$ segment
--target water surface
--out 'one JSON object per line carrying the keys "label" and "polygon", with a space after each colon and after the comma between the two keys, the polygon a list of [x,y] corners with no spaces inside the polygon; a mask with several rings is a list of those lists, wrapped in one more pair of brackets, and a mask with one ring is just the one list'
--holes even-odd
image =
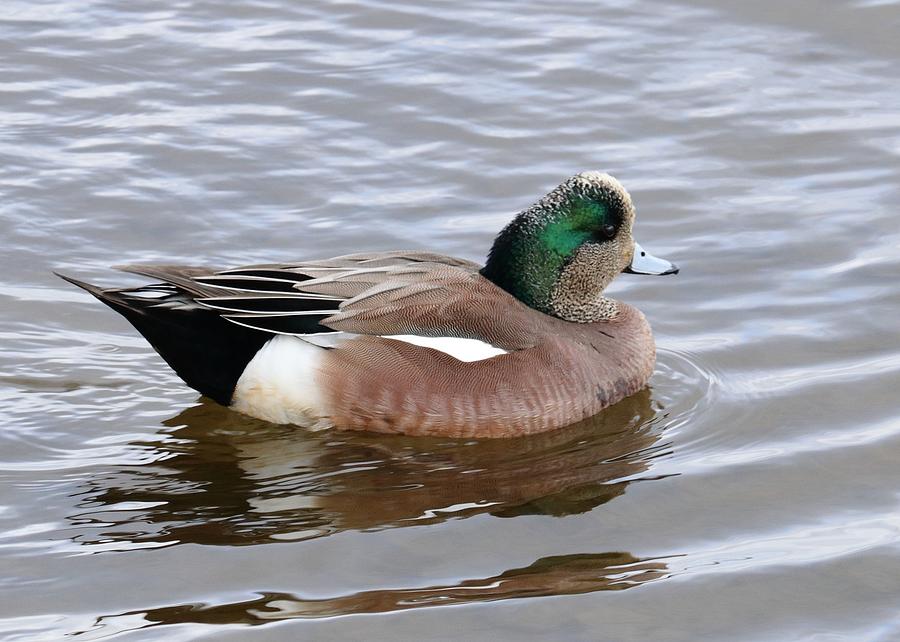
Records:
{"label": "water surface", "polygon": [[[237,640],[331,639],[888,640],[900,637],[896,598],[900,591],[900,328],[900,231],[896,212],[900,197],[900,2],[849,0],[778,2],[456,2],[29,2],[10,0],[0,16],[0,209],[0,639]],[[427,248],[480,261],[500,225],[562,179],[585,168],[610,171],[627,185],[638,207],[637,237],[646,248],[681,265],[678,278],[620,277],[613,294],[643,309],[656,331],[660,361],[649,388],[590,420],[551,434],[501,441],[390,438],[328,431],[314,434],[251,420],[199,399],[176,378],[123,319],[49,274],[55,268],[103,284],[133,282],[108,266],[141,260],[226,266],[333,255],[366,249]]]}

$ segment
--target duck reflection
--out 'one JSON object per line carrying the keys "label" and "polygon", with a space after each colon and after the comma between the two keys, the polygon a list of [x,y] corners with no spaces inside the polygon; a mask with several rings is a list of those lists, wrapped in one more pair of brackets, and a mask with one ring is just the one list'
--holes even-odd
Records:
{"label": "duck reflection", "polygon": [[78,514],[73,516],[73,541],[102,550],[191,542],[209,545],[240,545],[302,540],[347,530],[367,530],[428,524],[485,513],[507,518],[526,514],[565,515],[587,511],[618,496],[668,447],[659,441],[650,391],[644,391],[583,422],[549,433],[505,440],[466,440],[374,435],[333,431],[314,433],[252,420],[210,403],[200,403],[164,423],[172,429],[162,442],[134,444],[148,450],[155,463],[115,467],[92,477],[81,495]]}
{"label": "duck reflection", "polygon": [[[164,442],[140,444],[156,463],[115,467],[90,479],[74,523],[74,541],[97,550],[189,543],[236,545],[302,540],[347,530],[372,530],[428,524],[486,513],[505,519],[527,514],[564,515],[588,511],[622,494],[668,447],[659,441],[658,413],[647,390],[586,421],[550,433],[506,440],[463,440],[395,437],[329,431],[314,433],[254,421],[212,404],[200,404],[165,422],[171,429]],[[250,600],[215,604],[179,604],[99,617],[89,635],[185,623],[258,625],[281,620],[384,612],[457,604],[625,589],[668,576],[666,558],[639,559],[623,551],[552,556],[489,577],[465,579],[453,584],[371,590],[315,599],[284,592],[265,592]]]}
{"label": "duck reflection", "polygon": [[159,626],[190,623],[259,625],[281,620],[318,618],[367,613],[380,613],[429,607],[459,605],[519,598],[582,594],[605,590],[621,590],[666,577],[669,572],[664,558],[641,560],[626,553],[605,553],[544,557],[527,567],[512,569],[491,577],[466,580],[450,585],[441,585],[419,588],[371,590],[322,599],[308,599],[287,593],[273,592],[262,593],[255,599],[211,605],[195,604],[175,605],[99,617],[90,631],[102,635],[113,629],[116,633]]}

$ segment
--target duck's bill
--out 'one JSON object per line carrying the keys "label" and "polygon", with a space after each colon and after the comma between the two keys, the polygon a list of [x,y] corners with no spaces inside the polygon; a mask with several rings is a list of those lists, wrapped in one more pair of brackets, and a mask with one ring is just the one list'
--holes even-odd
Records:
{"label": "duck's bill", "polygon": [[638,243],[635,243],[634,254],[631,264],[625,268],[624,272],[633,274],[658,275],[677,274],[679,269],[676,265],[668,261],[654,256],[645,251]]}

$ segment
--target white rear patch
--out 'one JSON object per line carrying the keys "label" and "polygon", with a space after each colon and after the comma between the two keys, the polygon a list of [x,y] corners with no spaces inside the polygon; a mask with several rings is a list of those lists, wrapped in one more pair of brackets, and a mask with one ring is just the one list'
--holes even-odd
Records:
{"label": "white rear patch", "polygon": [[231,408],[248,415],[274,423],[295,424],[315,429],[328,426],[318,382],[317,375],[325,350],[293,336],[279,335],[269,340],[257,353],[248,364],[238,381],[234,392]]}
{"label": "white rear patch", "polygon": [[415,335],[384,335],[384,338],[388,338],[406,342],[414,345],[431,348],[445,353],[461,361],[470,362],[487,359],[507,353],[507,351],[480,340],[467,338],[445,337],[427,337]]}

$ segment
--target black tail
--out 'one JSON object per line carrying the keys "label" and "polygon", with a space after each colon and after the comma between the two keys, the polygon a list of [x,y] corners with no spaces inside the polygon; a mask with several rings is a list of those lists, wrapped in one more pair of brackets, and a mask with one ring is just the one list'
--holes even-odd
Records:
{"label": "black tail", "polygon": [[272,335],[229,322],[214,311],[195,303],[189,295],[170,285],[158,284],[132,289],[105,289],[56,273],[61,278],[85,290],[122,315],[139,331],[166,362],[190,387],[224,405],[229,405],[237,382],[247,364]]}

